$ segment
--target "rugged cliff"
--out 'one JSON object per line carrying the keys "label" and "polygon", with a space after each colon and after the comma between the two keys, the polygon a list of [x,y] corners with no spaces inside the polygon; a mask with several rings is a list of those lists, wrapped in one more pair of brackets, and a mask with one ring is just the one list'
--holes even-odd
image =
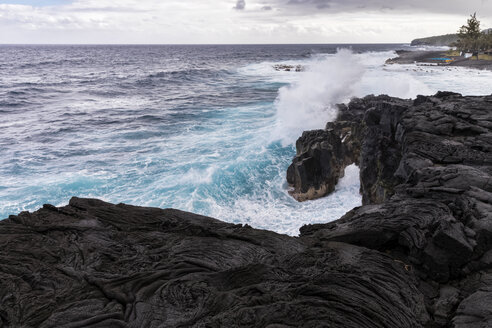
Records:
{"label": "rugged cliff", "polygon": [[299,199],[315,198],[329,192],[351,162],[360,165],[364,206],[353,210],[336,222],[302,227],[298,239],[179,211],[109,204],[98,200],[73,198],[67,206],[58,208],[48,205],[33,213],[24,212],[0,222],[0,327],[391,327],[492,327],[492,157],[492,97],[462,97],[456,94],[440,93],[433,97],[420,97],[413,101],[380,96],[354,100],[347,106],[341,106],[339,120],[327,125],[327,129],[304,133],[298,142],[298,153],[289,172],[289,180],[296,185]]}
{"label": "rugged cliff", "polygon": [[[294,194],[303,195],[297,198],[310,198],[309,190],[319,185],[335,183],[345,165],[355,162],[360,168],[361,190],[364,206],[353,210],[336,222],[302,227],[301,238],[311,237],[317,244],[321,241],[339,241],[379,251],[405,264],[418,280],[418,287],[423,296],[433,326],[453,324],[458,327],[492,327],[492,161],[492,97],[463,97],[458,94],[441,92],[432,97],[419,96],[415,101],[397,99],[384,96],[356,99],[347,106],[341,105],[339,121],[327,125],[325,133],[330,133],[330,139],[319,140],[319,131],[305,132],[298,142],[299,152],[289,170],[289,181],[294,182]],[[333,170],[332,154],[337,158],[352,158]],[[305,167],[304,163],[321,168],[325,175],[321,176]],[[350,122],[355,140],[349,139],[344,128]],[[331,151],[332,144],[341,151]],[[309,143],[307,148],[299,147]]]}

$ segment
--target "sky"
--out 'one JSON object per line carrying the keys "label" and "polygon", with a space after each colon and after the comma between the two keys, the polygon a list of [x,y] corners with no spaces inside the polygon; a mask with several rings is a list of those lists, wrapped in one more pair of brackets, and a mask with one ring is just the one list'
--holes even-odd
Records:
{"label": "sky", "polygon": [[463,25],[470,14],[476,12],[484,28],[492,28],[492,0],[287,0],[50,0],[0,0],[0,44],[60,44],[198,44],[293,43],[406,43],[415,38],[456,32],[459,26]]}

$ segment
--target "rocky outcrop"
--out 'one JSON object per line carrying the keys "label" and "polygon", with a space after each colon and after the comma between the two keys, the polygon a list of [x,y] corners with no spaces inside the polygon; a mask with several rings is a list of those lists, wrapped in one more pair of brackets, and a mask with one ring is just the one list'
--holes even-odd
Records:
{"label": "rocky outcrop", "polygon": [[[361,125],[360,177],[364,206],[352,210],[339,220],[331,223],[301,227],[301,238],[313,238],[313,242],[343,242],[364,247],[384,253],[405,264],[418,280],[418,288],[425,297],[425,304],[432,321],[432,326],[479,327],[492,326],[492,196],[492,97],[463,97],[458,94],[441,92],[432,97],[420,96],[413,101],[372,96],[356,100],[346,107],[341,106],[341,118],[346,117],[346,112],[355,112],[355,122]],[[359,103],[367,109],[361,119]]]}
{"label": "rocky outcrop", "polygon": [[297,153],[287,171],[287,181],[292,186],[291,194],[299,201],[310,200],[325,196],[333,191],[338,181],[343,175],[346,166],[356,163],[361,169],[361,186],[364,203],[381,202],[390,194],[397,183],[393,178],[393,174],[397,168],[401,155],[395,138],[396,126],[403,111],[411,105],[411,101],[392,98],[387,96],[370,96],[363,99],[354,99],[347,105],[339,105],[339,117],[337,121],[327,123],[325,130],[306,131],[296,143]]}
{"label": "rocky outcrop", "polygon": [[291,71],[300,72],[304,71],[304,67],[301,65],[295,65],[281,64],[277,64],[272,67],[277,71],[285,71],[289,72]]}
{"label": "rocky outcrop", "polygon": [[290,191],[291,195],[299,201],[314,199],[325,196],[333,191],[338,181],[344,174],[345,167],[357,161],[360,147],[359,138],[355,137],[357,133],[357,125],[347,122],[337,122],[328,124],[326,129],[306,132],[296,141],[297,155],[287,171],[287,181],[293,187]]}
{"label": "rocky outcrop", "polygon": [[330,189],[350,162],[360,165],[364,206],[352,210],[339,220],[330,223],[304,226],[299,237],[290,237],[180,211],[110,204],[98,200],[74,198],[64,207],[45,206],[34,213],[24,212],[0,222],[0,327],[389,327],[492,327],[492,123],[492,97],[464,97],[451,93],[440,93],[432,97],[419,97],[413,101],[380,96],[354,100],[346,106],[340,106],[339,121],[328,124],[325,130],[304,133],[298,144],[299,150],[288,175],[303,188]]}
{"label": "rocky outcrop", "polygon": [[337,242],[308,243],[301,239],[227,223],[181,211],[108,204],[97,200],[73,198],[68,206],[58,208],[48,205],[32,214],[25,212],[0,222],[0,327],[329,327],[418,327],[424,325],[429,319],[414,276],[404,265],[386,254],[363,247]]}
{"label": "rocky outcrop", "polygon": [[[428,71],[429,67],[427,66],[445,66],[449,69],[452,67],[463,67],[484,70],[492,70],[492,61],[490,60],[471,58],[466,58],[463,56],[454,56],[442,51],[426,51],[420,50],[418,51],[396,50],[397,57],[387,59],[386,64],[392,64],[413,65],[413,67],[406,67],[407,70],[411,69],[414,71]],[[436,58],[441,58],[444,57],[449,59],[452,61],[444,61],[434,59]]]}

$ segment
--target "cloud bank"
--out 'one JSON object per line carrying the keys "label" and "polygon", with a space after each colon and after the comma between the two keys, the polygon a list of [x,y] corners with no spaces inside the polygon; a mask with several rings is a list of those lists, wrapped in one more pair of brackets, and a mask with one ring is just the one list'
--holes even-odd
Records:
{"label": "cloud bank", "polygon": [[476,11],[484,28],[492,26],[492,0],[444,1],[400,0],[247,0],[202,0],[77,0],[73,1],[55,0],[34,1],[24,0],[0,1],[0,43],[335,43],[408,42],[413,38],[455,32],[459,26],[466,22],[468,15]]}
{"label": "cloud bank", "polygon": [[447,0],[436,0],[432,1],[424,0],[274,0],[273,2],[277,7],[286,9],[289,7],[294,13],[301,14],[314,14],[322,12],[327,13],[360,12],[379,12],[386,13],[390,12],[397,13],[425,13],[448,14],[466,15],[475,12],[479,12],[483,17],[492,15],[492,2],[489,0],[471,0],[467,1]]}

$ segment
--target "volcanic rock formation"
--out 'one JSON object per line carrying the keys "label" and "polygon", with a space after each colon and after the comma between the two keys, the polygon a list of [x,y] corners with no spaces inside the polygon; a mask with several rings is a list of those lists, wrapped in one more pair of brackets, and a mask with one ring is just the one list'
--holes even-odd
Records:
{"label": "volcanic rock formation", "polygon": [[[431,319],[425,326],[436,327],[452,325],[459,327],[492,327],[492,97],[463,97],[456,93],[440,92],[432,97],[419,96],[413,101],[380,96],[353,100],[348,106],[340,105],[339,121],[328,124],[325,132],[331,136],[320,140],[320,131],[305,132],[298,142],[298,153],[289,169],[288,178],[295,188],[293,193],[299,199],[310,199],[310,191],[321,185],[330,185],[332,190],[346,165],[356,163],[360,168],[361,191],[364,205],[349,212],[341,219],[331,223],[301,227],[301,239],[309,237],[316,243],[338,241],[379,251],[406,265],[418,281],[417,287],[424,297],[426,308]],[[343,127],[352,124],[351,132],[357,140],[348,139]],[[337,160],[341,162],[337,167],[331,163]],[[318,167],[317,172],[309,167]]]}
{"label": "volcanic rock formation", "polygon": [[377,327],[416,327],[429,320],[422,297],[416,286],[416,280],[403,264],[385,254],[362,247],[336,242],[311,243],[304,240],[244,226],[224,223],[217,220],[179,211],[108,204],[98,200],[72,198],[68,206],[58,208],[48,205],[33,214],[25,212],[0,222],[1,263],[0,268],[0,327],[272,327]]}
{"label": "volcanic rock formation", "polygon": [[289,180],[298,188],[298,199],[318,197],[332,189],[348,164],[355,163],[360,166],[364,205],[351,211],[338,221],[302,227],[300,237],[290,237],[180,211],[110,204],[98,200],[74,198],[64,208],[47,205],[33,213],[24,212],[0,222],[0,327],[405,327],[492,327],[492,132],[492,97],[462,97],[456,94],[440,93],[432,97],[418,97],[414,102],[384,96],[355,99],[347,106],[341,106],[339,120],[318,131],[304,133],[298,143],[298,154],[289,172]]}

